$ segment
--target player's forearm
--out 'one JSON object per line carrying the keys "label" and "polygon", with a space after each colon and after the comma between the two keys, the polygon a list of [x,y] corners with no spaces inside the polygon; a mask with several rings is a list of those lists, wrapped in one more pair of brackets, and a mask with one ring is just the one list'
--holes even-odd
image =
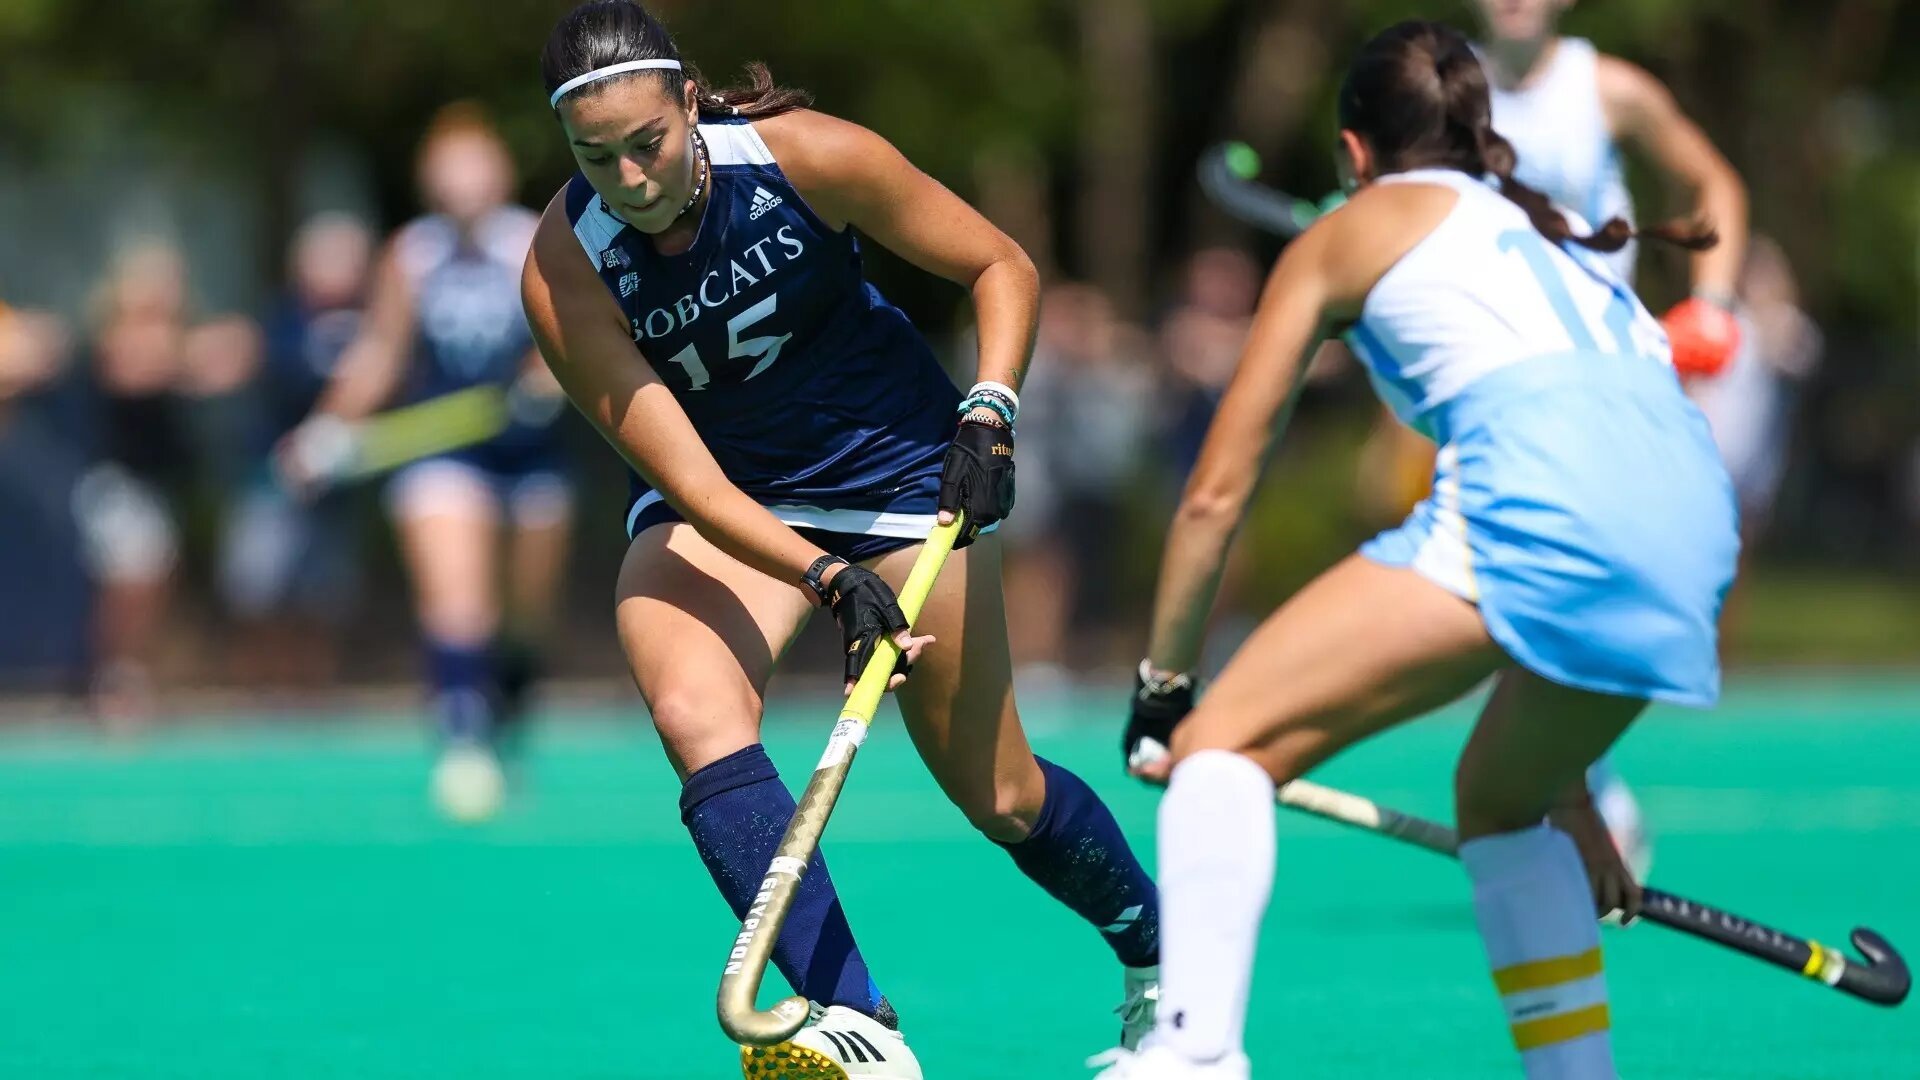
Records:
{"label": "player's forearm", "polygon": [[1188,499],[1183,502],[1169,532],[1155,599],[1148,658],[1153,670],[1166,673],[1194,673],[1199,665],[1207,625],[1224,571],[1226,559],[1242,513],[1238,502]]}
{"label": "player's forearm", "polygon": [[[1285,319],[1269,316],[1264,323],[1257,323],[1238,374],[1212,424],[1170,530],[1162,564],[1149,650],[1149,665],[1161,673],[1193,673],[1200,660],[1205,631],[1234,536],[1242,524],[1268,454],[1285,430],[1304,381],[1301,377],[1305,336],[1288,331]],[[1267,359],[1275,355],[1295,357],[1291,364]]]}
{"label": "player's forearm", "polygon": [[1745,185],[1731,167],[1721,167],[1700,184],[1697,208],[1713,222],[1720,241],[1715,246],[1694,256],[1691,269],[1693,291],[1730,302],[1734,296],[1747,245],[1749,228],[1748,201]]}
{"label": "player's forearm", "polygon": [[1018,390],[1023,381],[1032,352],[1038,313],[1039,282],[1037,270],[1023,252],[1016,247],[1007,257],[993,263],[977,277],[970,288],[976,315],[979,350],[976,380],[998,382]]}
{"label": "player's forearm", "polygon": [[733,558],[777,580],[799,587],[803,575],[824,552],[801,536],[736,487],[724,480],[692,491],[663,490],[670,503],[694,526],[701,536]]}

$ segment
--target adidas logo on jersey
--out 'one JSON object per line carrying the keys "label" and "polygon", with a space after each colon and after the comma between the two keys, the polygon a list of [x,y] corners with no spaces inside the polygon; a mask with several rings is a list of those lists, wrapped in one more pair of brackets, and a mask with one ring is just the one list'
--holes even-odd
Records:
{"label": "adidas logo on jersey", "polygon": [[763,187],[756,186],[753,196],[752,205],[749,216],[750,220],[757,220],[763,215],[783,203],[783,198],[769,191]]}

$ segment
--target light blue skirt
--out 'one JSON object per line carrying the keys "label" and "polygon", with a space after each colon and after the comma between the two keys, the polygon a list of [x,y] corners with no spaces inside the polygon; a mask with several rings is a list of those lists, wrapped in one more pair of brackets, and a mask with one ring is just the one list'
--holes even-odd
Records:
{"label": "light blue skirt", "polygon": [[1441,442],[1433,493],[1397,528],[1368,541],[1361,554],[1386,565],[1407,567],[1478,606],[1492,638],[1519,664],[1553,681],[1582,689],[1696,706],[1713,705],[1720,690],[1717,623],[1725,595],[1733,580],[1739,548],[1737,500],[1703,416],[1684,396],[1671,369],[1649,360],[1616,355],[1572,354],[1537,358],[1490,373],[1422,420]]}

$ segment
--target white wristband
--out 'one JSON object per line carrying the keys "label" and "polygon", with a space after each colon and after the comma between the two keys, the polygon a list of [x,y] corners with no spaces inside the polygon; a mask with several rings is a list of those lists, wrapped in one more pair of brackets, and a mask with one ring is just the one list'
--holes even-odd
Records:
{"label": "white wristband", "polygon": [[1142,658],[1138,668],[1138,674],[1141,682],[1148,691],[1156,695],[1195,687],[1193,678],[1190,673],[1162,672],[1152,666],[1151,658]]}
{"label": "white wristband", "polygon": [[988,380],[975,383],[968,393],[969,397],[983,392],[987,392],[1004,398],[1013,412],[1017,415],[1019,408],[1019,396],[1014,389],[1003,383]]}

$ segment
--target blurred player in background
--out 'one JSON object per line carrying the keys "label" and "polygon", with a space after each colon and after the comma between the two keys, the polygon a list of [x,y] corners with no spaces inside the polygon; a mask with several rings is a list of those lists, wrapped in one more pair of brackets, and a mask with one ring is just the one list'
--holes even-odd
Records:
{"label": "blurred player in background", "polygon": [[[841,628],[849,687],[883,636],[895,639],[918,668],[899,693],[907,732],[946,796],[1034,882],[1097,930],[1123,969],[1122,1039],[1129,1044],[1149,1026],[1157,989],[1157,901],[1154,887],[1104,802],[1075,774],[1033,754],[1013,694],[997,536],[987,532],[1012,510],[1018,388],[1033,346],[1040,284],[1032,263],[1014,242],[871,131],[818,112],[756,64],[749,84],[716,92],[684,61],[666,28],[638,3],[594,0],[560,20],[541,55],[545,87],[581,172],[549,204],[524,278],[528,318],[572,399],[635,470],[615,612],[620,639],[666,752],[683,781],[681,817],[725,902],[744,919],[797,807],[760,740],[764,692],[778,660],[818,607],[830,607]],[[823,857],[816,852],[773,951],[778,969],[815,1007],[809,1025],[784,1047],[742,1049],[747,1075],[768,1080],[917,1080],[922,1074],[854,939]],[[864,278],[862,239],[969,290],[978,328],[978,381],[962,396],[909,320]],[[962,537],[910,632],[894,596],[932,528],[958,510],[967,516]]]}
{"label": "blurred player in background", "polygon": [[[1711,378],[1731,362],[1742,338],[1735,310],[1737,283],[1748,240],[1747,192],[1737,173],[1655,77],[1627,61],[1598,52],[1589,40],[1559,35],[1557,24],[1574,0],[1474,0],[1486,35],[1478,50],[1490,81],[1494,128],[1512,143],[1518,155],[1516,177],[1590,223],[1636,220],[1620,157],[1623,149],[1645,158],[1665,180],[1686,192],[1692,210],[1712,225],[1720,243],[1691,257],[1691,296],[1663,315],[1676,370],[1686,379]],[[1620,846],[1641,876],[1651,867],[1652,848],[1637,801],[1608,760],[1600,762],[1592,777],[1594,792]],[[1630,285],[1634,282],[1637,245],[1630,242],[1607,258],[1616,274]]]}
{"label": "blurred player in background", "polygon": [[93,707],[102,720],[115,726],[140,722],[154,709],[154,668],[169,610],[180,551],[180,525],[188,501],[244,457],[240,446],[224,445],[229,426],[220,422],[218,403],[239,391],[258,363],[258,333],[249,321],[231,316],[199,321],[190,313],[187,268],[182,254],[169,243],[152,240],[128,246],[118,254],[95,297],[90,371],[94,408],[95,463],[74,490],[74,502],[96,591]]}
{"label": "blurred player in background", "polygon": [[[1168,535],[1146,659],[1126,732],[1131,772],[1170,782],[1159,814],[1165,980],[1158,1025],[1140,1054],[1116,1053],[1107,1080],[1245,1080],[1252,1072],[1243,1047],[1254,955],[1275,872],[1274,785],[1300,777],[1356,742],[1497,680],[1455,770],[1455,813],[1479,928],[1527,1075],[1534,1080],[1595,1080],[1615,1075],[1595,910],[1635,916],[1641,895],[1588,794],[1585,772],[1654,699],[1704,707],[1720,693],[1715,622],[1737,560],[1736,505],[1704,420],[1680,390],[1659,325],[1600,258],[1635,234],[1617,217],[1590,235],[1516,178],[1515,151],[1492,127],[1486,76],[1464,36],[1441,24],[1411,20],[1380,33],[1354,60],[1339,95],[1341,162],[1358,193],[1289,246],[1272,274],[1245,351]],[[1225,557],[1318,339],[1344,326],[1384,403],[1442,446],[1433,492],[1399,528],[1382,534],[1292,597],[1257,630],[1195,706],[1193,674]],[[1713,241],[1700,227],[1666,224],[1644,232],[1696,250]]]}
{"label": "blurred player in background", "polygon": [[562,399],[533,346],[520,305],[518,280],[538,216],[511,203],[516,175],[504,141],[475,107],[456,103],[438,113],[423,139],[417,164],[420,192],[429,213],[398,230],[381,255],[359,334],[340,362],[315,411],[283,443],[282,467],[297,482],[310,478],[306,462],[327,456],[309,448],[336,443],[339,429],[399,399],[419,401],[485,384],[518,389],[513,399],[547,406],[515,413],[513,425],[491,441],[410,464],[394,475],[386,490],[425,643],[434,710],[443,742],[430,787],[438,807],[457,820],[480,820],[494,813],[505,790],[498,754],[521,715],[561,586],[572,518],[572,493],[556,429]]}
{"label": "blurred player in background", "polygon": [[[1747,190],[1736,172],[1657,78],[1623,59],[1599,53],[1589,40],[1560,36],[1556,25],[1575,0],[1474,0],[1487,36],[1479,50],[1491,84],[1495,129],[1512,142],[1519,156],[1518,178],[1591,223],[1635,219],[1619,155],[1622,148],[1644,157],[1662,178],[1686,191],[1693,211],[1709,222],[1720,238],[1719,244],[1692,257],[1691,296],[1661,317],[1673,345],[1675,368],[1685,377],[1712,375],[1728,365],[1741,338],[1733,307],[1748,234]],[[1609,258],[1616,273],[1631,285],[1637,246],[1630,243]]]}
{"label": "blurred player in background", "polygon": [[[57,381],[64,368],[70,347],[69,332],[63,321],[53,314],[33,309],[14,307],[0,299],[0,437],[11,435],[25,401]],[[14,462],[0,454],[0,465],[12,466]]]}
{"label": "blurred player in background", "polygon": [[336,672],[340,629],[359,598],[359,521],[350,492],[326,491],[309,500],[296,497],[282,486],[269,468],[271,449],[309,414],[335,374],[340,359],[359,332],[374,242],[369,229],[353,216],[331,212],[309,220],[296,233],[290,250],[287,287],[264,323],[264,361],[253,387],[252,456],[260,467],[247,481],[229,518],[221,569],[222,594],[241,627],[233,648],[236,678],[244,684],[327,685]]}
{"label": "blurred player in background", "polygon": [[1250,255],[1238,248],[1216,247],[1196,251],[1185,264],[1180,297],[1160,326],[1161,347],[1180,398],[1171,434],[1178,479],[1183,482],[1197,457],[1208,426],[1235,369],[1259,293],[1261,269]]}
{"label": "blurred player in background", "polygon": [[1820,362],[1824,335],[1801,307],[1798,285],[1791,265],[1779,244],[1768,237],[1754,236],[1744,261],[1738,287],[1744,343],[1727,369],[1714,378],[1692,381],[1688,390],[1709,420],[1741,501],[1743,534],[1751,539],[1765,529],[1784,473],[1794,413],[1794,387],[1812,376]]}
{"label": "blurred player in background", "polygon": [[81,559],[82,545],[72,507],[72,490],[87,463],[74,435],[81,412],[76,381],[68,377],[71,333],[63,320],[50,312],[0,302],[0,599],[10,617],[0,622],[0,693],[15,688],[71,689],[79,683],[88,662],[88,600],[91,590]]}
{"label": "blurred player in background", "polygon": [[12,307],[0,300],[0,427],[4,427],[14,403],[55,379],[61,371],[69,345],[67,329],[58,317],[42,311]]}
{"label": "blurred player in background", "polygon": [[1118,626],[1114,592],[1102,584],[1120,579],[1122,546],[1114,540],[1127,526],[1127,509],[1152,416],[1151,345],[1141,327],[1122,321],[1104,291],[1085,283],[1051,284],[1044,293],[1031,371],[1020,392],[1025,424],[1021,432],[1020,512],[1002,527],[1008,550],[1005,573],[1009,628],[1020,688],[1062,686],[1069,668],[1112,652],[1111,634]]}
{"label": "blurred player in background", "polygon": [[[1735,485],[1740,504],[1744,554],[1748,554],[1769,526],[1791,448],[1799,385],[1812,376],[1820,364],[1824,343],[1823,333],[1801,307],[1797,280],[1783,249],[1768,236],[1753,236],[1742,270],[1738,289],[1743,342],[1730,365],[1715,377],[1692,380],[1687,389],[1706,416]],[[1723,648],[1736,650],[1744,590],[1738,581],[1728,601],[1722,629]]]}

